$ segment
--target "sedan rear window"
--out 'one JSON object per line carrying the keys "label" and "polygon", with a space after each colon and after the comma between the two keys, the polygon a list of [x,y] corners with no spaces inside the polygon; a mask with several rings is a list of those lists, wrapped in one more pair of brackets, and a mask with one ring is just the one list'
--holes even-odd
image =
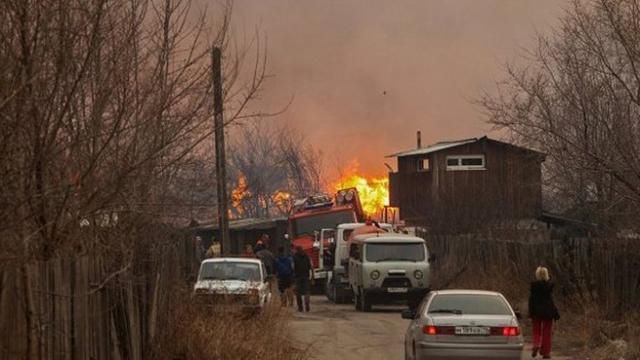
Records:
{"label": "sedan rear window", "polygon": [[436,295],[431,302],[427,313],[433,314],[437,313],[464,314],[495,315],[511,315],[512,313],[508,304],[500,297],[493,295],[467,294],[447,294],[443,295]]}
{"label": "sedan rear window", "polygon": [[225,261],[221,262],[206,262],[202,264],[199,276],[199,280],[230,280],[253,281],[257,282],[261,280],[261,274],[259,265],[254,263],[240,262],[228,262]]}
{"label": "sedan rear window", "polygon": [[366,260],[371,262],[394,261],[409,261],[416,262],[425,260],[425,245],[422,243],[369,243],[365,245]]}

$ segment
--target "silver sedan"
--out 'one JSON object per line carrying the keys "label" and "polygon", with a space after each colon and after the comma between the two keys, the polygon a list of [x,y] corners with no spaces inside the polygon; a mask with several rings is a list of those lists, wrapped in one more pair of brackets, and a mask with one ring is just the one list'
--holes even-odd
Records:
{"label": "silver sedan", "polygon": [[416,311],[404,310],[402,318],[412,319],[405,336],[405,359],[520,359],[524,343],[518,320],[519,316],[512,308],[502,294],[496,292],[472,290],[444,290],[432,292],[425,298]]}

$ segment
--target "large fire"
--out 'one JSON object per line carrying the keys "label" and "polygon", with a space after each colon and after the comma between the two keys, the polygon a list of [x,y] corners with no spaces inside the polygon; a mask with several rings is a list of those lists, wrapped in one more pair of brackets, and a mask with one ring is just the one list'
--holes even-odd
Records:
{"label": "large fire", "polygon": [[389,202],[388,177],[368,177],[358,174],[358,168],[356,164],[344,175],[333,184],[333,190],[337,190],[354,187],[357,189],[363,209],[366,215],[374,217],[381,215],[384,208]]}
{"label": "large fire", "polygon": [[246,178],[244,174],[240,173],[236,187],[231,192],[231,203],[233,208],[232,217],[242,218],[256,216],[270,216],[274,214],[288,214],[293,199],[290,193],[281,190],[277,190],[270,194],[254,194],[250,189]]}
{"label": "large fire", "polygon": [[[354,163],[341,177],[331,184],[331,187],[328,192],[334,193],[341,189],[356,188],[365,214],[375,218],[380,218],[386,205],[388,205],[389,197],[388,187],[389,183],[387,177],[364,176],[360,174],[357,163]],[[241,173],[238,178],[237,185],[231,192],[231,203],[233,211],[232,217],[241,218],[255,216],[255,212],[260,208],[260,216],[264,216],[263,212],[266,210],[270,213],[273,211],[284,214],[288,213],[293,201],[293,197],[290,193],[281,190],[275,191],[271,194],[255,195],[250,189],[245,175]]]}

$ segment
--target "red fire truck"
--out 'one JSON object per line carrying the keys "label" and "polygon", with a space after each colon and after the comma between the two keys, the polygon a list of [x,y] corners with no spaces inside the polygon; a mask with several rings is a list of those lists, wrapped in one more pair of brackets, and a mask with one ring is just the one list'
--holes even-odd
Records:
{"label": "red fire truck", "polygon": [[301,247],[310,257],[313,267],[315,287],[319,289],[324,289],[324,283],[327,277],[327,271],[324,265],[325,254],[331,254],[331,239],[325,239],[321,237],[321,230],[329,228],[334,229],[340,224],[345,223],[364,222],[364,215],[356,188],[349,188],[337,192],[333,198],[326,194],[314,195],[296,201],[288,220],[288,233],[293,247]]}

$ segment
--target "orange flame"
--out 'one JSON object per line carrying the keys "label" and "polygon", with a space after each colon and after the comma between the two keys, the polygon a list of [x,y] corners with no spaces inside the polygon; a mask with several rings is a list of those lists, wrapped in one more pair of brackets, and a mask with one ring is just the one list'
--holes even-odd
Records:
{"label": "orange flame", "polygon": [[344,176],[337,180],[333,185],[333,190],[337,190],[354,187],[357,189],[363,209],[366,215],[371,216],[381,215],[382,211],[389,201],[389,193],[388,186],[389,182],[387,177],[380,177],[366,176],[358,174],[358,164],[354,163]]}
{"label": "orange flame", "polygon": [[239,215],[243,215],[245,211],[243,205],[243,200],[251,196],[250,190],[249,192],[246,177],[241,173],[238,179],[238,184],[232,191],[231,195],[232,205]]}
{"label": "orange flame", "polygon": [[294,197],[289,193],[281,190],[277,190],[271,194],[257,195],[254,199],[254,195],[249,189],[249,188],[245,174],[240,173],[238,179],[237,185],[231,192],[231,203],[235,214],[238,218],[242,218],[246,216],[252,216],[251,212],[256,206],[262,209],[271,209],[272,205],[274,205],[280,213],[285,214],[287,213]]}
{"label": "orange flame", "polygon": [[289,193],[281,191],[276,191],[272,197],[274,202],[277,206],[285,207],[291,200],[292,196]]}

